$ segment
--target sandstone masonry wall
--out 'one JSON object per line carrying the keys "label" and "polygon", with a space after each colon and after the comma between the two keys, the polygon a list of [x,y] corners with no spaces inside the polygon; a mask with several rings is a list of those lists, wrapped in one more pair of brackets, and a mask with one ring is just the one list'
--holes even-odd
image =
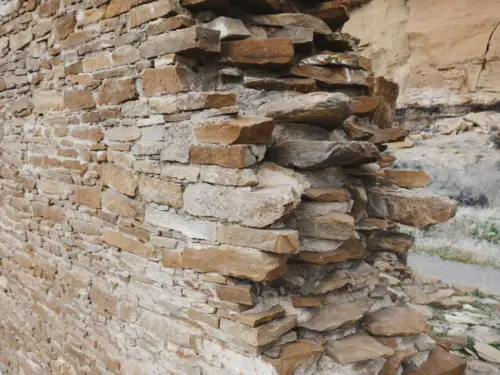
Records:
{"label": "sandstone masonry wall", "polygon": [[390,169],[395,159],[384,150],[393,142],[404,141],[405,132],[390,127],[398,91],[392,83],[372,75],[370,61],[358,55],[356,40],[338,31],[348,18],[348,1],[132,0],[6,0],[0,2],[0,356],[0,374],[401,374],[428,374],[438,357],[448,373],[460,373],[466,365],[430,340],[424,316],[406,304],[407,298],[396,286],[410,274],[404,258],[414,239],[398,231],[398,223],[421,228],[448,220],[455,212],[455,202],[409,189],[427,186],[430,178],[423,172]]}

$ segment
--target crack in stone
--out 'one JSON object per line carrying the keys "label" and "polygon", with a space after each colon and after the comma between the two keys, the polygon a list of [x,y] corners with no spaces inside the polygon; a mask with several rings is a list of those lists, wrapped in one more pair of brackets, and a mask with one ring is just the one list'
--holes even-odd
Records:
{"label": "crack in stone", "polygon": [[500,20],[493,29],[490,35],[488,40],[483,58],[481,69],[478,74],[478,75],[474,90],[476,91],[481,77],[482,72],[484,71],[487,63],[487,55],[489,51],[492,38],[496,31],[500,25]]}

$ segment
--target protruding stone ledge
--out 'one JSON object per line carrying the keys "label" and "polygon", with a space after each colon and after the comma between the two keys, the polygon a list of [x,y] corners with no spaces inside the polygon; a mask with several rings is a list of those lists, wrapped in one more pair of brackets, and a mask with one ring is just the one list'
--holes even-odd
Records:
{"label": "protruding stone ledge", "polygon": [[182,267],[192,269],[203,273],[212,272],[217,272],[223,275],[246,279],[258,282],[268,280],[272,280],[276,279],[285,273],[287,265],[287,257],[283,256],[266,253],[255,249],[224,245],[220,246],[212,246],[194,245],[184,249],[182,257]]}
{"label": "protruding stone ledge", "polygon": [[436,195],[410,191],[373,187],[367,190],[368,198],[367,213],[371,216],[390,220],[422,229],[432,225],[448,221],[455,215],[457,207],[457,202],[445,197]]}
{"label": "protruding stone ledge", "polygon": [[263,105],[259,109],[259,113],[264,116],[273,118],[279,122],[290,122],[307,123],[319,125],[329,129],[333,129],[341,125],[344,120],[351,115],[353,110],[352,106],[353,104],[350,98],[346,94],[338,93],[317,92],[313,93],[275,100]]}
{"label": "protruding stone ledge", "polygon": [[372,143],[364,142],[348,142],[344,143],[325,141],[307,141],[292,140],[288,141],[282,141],[274,145],[269,149],[268,156],[269,159],[283,166],[309,170],[321,169],[333,166],[341,166],[356,165],[368,163],[378,160],[380,156],[378,149]]}

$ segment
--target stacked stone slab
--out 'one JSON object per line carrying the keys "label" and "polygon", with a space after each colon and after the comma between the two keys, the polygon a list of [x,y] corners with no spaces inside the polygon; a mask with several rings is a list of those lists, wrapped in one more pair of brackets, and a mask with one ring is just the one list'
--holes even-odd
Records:
{"label": "stacked stone slab", "polygon": [[389,82],[372,77],[370,62],[356,54],[356,40],[339,31],[348,16],[349,1],[110,0],[17,0],[0,2],[1,89],[0,230],[0,373],[7,374],[421,374],[429,359],[447,357],[441,373],[461,373],[465,363],[435,346],[422,315],[405,304],[406,297],[390,286],[408,275],[405,258],[414,238],[398,231],[399,223],[422,228],[450,219],[456,206],[448,199],[407,189],[425,187],[430,181],[424,172],[392,169],[394,158],[385,152],[387,143],[404,140],[405,133],[388,125],[395,99]]}

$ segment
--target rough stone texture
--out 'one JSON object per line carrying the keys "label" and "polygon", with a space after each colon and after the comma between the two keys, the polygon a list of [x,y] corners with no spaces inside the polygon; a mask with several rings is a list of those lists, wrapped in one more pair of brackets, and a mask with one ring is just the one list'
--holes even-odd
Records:
{"label": "rough stone texture", "polygon": [[376,74],[393,79],[400,85],[401,91],[399,106],[436,107],[440,105],[453,106],[472,103],[485,104],[498,103],[497,93],[500,89],[498,84],[500,40],[500,32],[497,15],[482,9],[492,9],[497,5],[495,0],[481,0],[472,4],[466,1],[405,1],[374,0],[352,12],[350,21],[345,24],[344,31],[352,34],[360,39],[364,47],[362,54],[372,59]]}
{"label": "rough stone texture", "polygon": [[336,341],[330,341],[325,347],[327,353],[338,362],[343,364],[376,359],[382,357],[390,356],[394,354],[394,350],[381,344],[376,340],[369,336],[356,335],[354,336],[350,336],[344,339]]}
{"label": "rough stone texture", "polygon": [[[405,140],[406,132],[392,126],[398,89],[395,85],[371,73],[371,63],[359,55],[356,39],[338,30],[359,1],[239,0],[0,0],[0,373],[4,375],[33,374],[104,374],[109,375],[190,374],[265,375],[321,374],[378,375],[391,348],[397,352],[388,362],[412,371],[424,366],[431,344],[413,335],[428,329],[422,317],[406,324],[410,313],[394,314],[394,306],[414,297],[404,256],[414,239],[398,232],[397,221],[422,227],[446,220],[455,211],[452,201],[391,188],[391,184],[407,188],[423,186],[427,180],[423,173],[391,169],[396,157],[381,151]],[[432,303],[448,307],[473,300],[455,299],[448,294],[435,292]],[[344,350],[355,339],[358,351]],[[326,342],[333,354],[325,353]]]}
{"label": "rough stone texture", "polygon": [[278,121],[289,122],[301,122],[321,125],[329,129],[335,128],[339,125],[352,113],[351,104],[351,100],[346,95],[338,93],[313,93],[286,99],[280,99],[268,103],[259,108],[260,113],[265,116],[273,118]]}
{"label": "rough stone texture", "polygon": [[412,195],[405,191],[401,191],[376,189],[371,189],[367,191],[369,201],[367,211],[370,216],[388,219],[419,228],[424,228],[431,225],[447,221],[455,215],[457,206],[456,202],[444,197],[433,195],[419,194]]}
{"label": "rough stone texture", "polygon": [[427,324],[423,315],[415,310],[409,308],[395,307],[390,307],[388,308],[384,308],[374,313],[368,315],[364,321],[363,324],[367,331],[377,336],[389,336],[412,335],[424,332],[426,330]]}
{"label": "rough stone texture", "polygon": [[245,188],[240,188],[236,189],[227,187],[218,187],[208,184],[189,185],[184,194],[184,209],[189,213],[196,216],[217,218],[222,220],[236,223],[247,226],[259,228],[272,224],[294,208],[295,201],[295,197],[291,188],[287,186],[276,188],[269,188],[252,191]]}
{"label": "rough stone texture", "polygon": [[183,267],[193,269],[202,272],[217,272],[224,275],[248,279],[256,281],[272,280],[277,278],[283,274],[286,270],[286,257],[267,254],[258,250],[233,246],[224,245],[217,247],[188,247],[184,249],[182,257],[182,263]]}

